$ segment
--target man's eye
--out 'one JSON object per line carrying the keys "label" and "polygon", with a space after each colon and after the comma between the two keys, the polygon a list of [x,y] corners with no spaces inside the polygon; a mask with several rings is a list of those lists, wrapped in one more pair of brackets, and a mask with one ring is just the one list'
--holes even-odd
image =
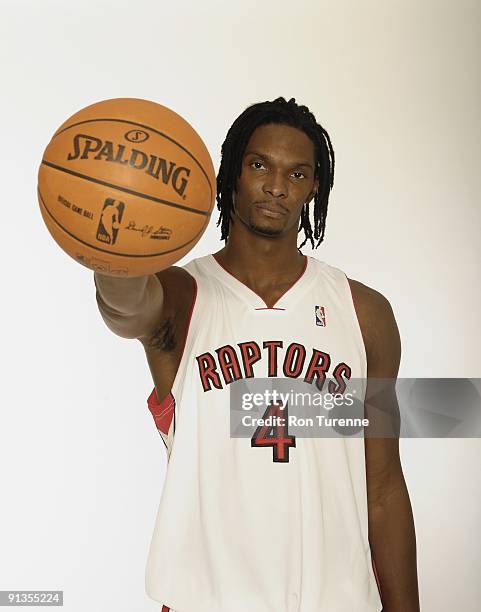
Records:
{"label": "man's eye", "polygon": [[[297,171],[292,173],[293,175],[299,175],[305,178],[305,175],[301,172]],[[296,178],[300,178],[301,177],[297,176]]]}
{"label": "man's eye", "polygon": [[259,169],[259,166],[264,166],[264,164],[262,162],[258,161],[255,161],[251,162],[250,166],[254,166],[255,164],[259,165],[255,168],[258,169]]}

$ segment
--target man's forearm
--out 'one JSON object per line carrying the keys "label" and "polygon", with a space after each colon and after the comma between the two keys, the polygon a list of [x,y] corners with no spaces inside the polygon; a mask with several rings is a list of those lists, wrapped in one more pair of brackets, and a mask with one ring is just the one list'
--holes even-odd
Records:
{"label": "man's forearm", "polygon": [[397,488],[390,493],[382,502],[375,505],[369,505],[369,541],[380,584],[383,612],[420,612],[417,574],[415,529],[411,506],[407,489],[403,479]]}
{"label": "man's forearm", "polygon": [[94,272],[94,278],[97,294],[105,305],[110,309],[127,314],[134,312],[143,301],[147,288],[149,282],[161,285],[153,279],[149,279],[149,275],[145,276],[128,278],[118,278],[105,275]]}

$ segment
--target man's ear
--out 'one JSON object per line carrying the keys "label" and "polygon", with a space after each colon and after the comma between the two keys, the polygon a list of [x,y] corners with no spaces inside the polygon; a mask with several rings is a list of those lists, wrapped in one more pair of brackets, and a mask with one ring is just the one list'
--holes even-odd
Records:
{"label": "man's ear", "polygon": [[313,199],[317,192],[319,187],[319,181],[320,180],[316,179],[312,190],[309,195],[308,200],[307,198],[306,202],[310,202]]}

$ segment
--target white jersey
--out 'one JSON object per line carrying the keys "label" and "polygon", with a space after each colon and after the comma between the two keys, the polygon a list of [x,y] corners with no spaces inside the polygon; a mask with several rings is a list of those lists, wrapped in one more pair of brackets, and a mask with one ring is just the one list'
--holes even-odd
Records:
{"label": "white jersey", "polygon": [[154,388],[147,402],[167,449],[168,465],[146,568],[146,594],[176,612],[359,612],[379,612],[382,607],[369,544],[364,438],[301,438],[279,447],[256,445],[251,438],[230,437],[230,384],[240,378],[297,377],[303,380],[317,372],[365,379],[367,374],[366,353],[347,277],[342,271],[307,255],[303,273],[270,309],[262,298],[224,269],[212,254],[195,259],[183,267],[195,278],[196,292],[181,361],[170,393],[159,402]]}

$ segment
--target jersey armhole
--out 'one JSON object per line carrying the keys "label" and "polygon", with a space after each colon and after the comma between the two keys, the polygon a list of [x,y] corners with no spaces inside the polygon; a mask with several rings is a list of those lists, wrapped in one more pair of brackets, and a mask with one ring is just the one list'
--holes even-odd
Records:
{"label": "jersey armhole", "polygon": [[155,386],[147,400],[148,407],[154,419],[155,424],[159,432],[167,436],[169,432],[175,410],[175,399],[170,391],[164,399],[159,402],[155,388]]}
{"label": "jersey armhole", "polygon": [[368,364],[367,359],[367,352],[363,335],[362,331],[355,299],[354,297],[350,280],[344,272],[344,274],[349,289],[355,322],[355,326],[358,331],[358,333],[363,352],[366,370],[365,374],[367,379],[367,368]]}

